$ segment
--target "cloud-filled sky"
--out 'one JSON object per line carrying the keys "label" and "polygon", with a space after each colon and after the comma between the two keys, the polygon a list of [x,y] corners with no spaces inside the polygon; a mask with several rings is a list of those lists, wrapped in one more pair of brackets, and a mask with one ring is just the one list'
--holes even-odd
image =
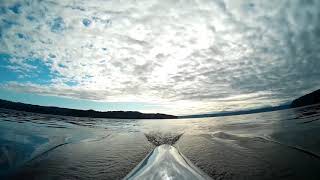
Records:
{"label": "cloud-filled sky", "polygon": [[[9,93],[15,92],[16,96],[27,94],[37,95],[44,100],[55,98],[61,102],[73,100],[74,107],[87,108],[85,101],[95,104],[89,108],[104,110],[118,102],[123,105],[111,110],[138,110],[144,112],[158,112],[176,114],[192,114],[222,111],[229,111],[279,105],[288,102],[297,97],[320,87],[319,83],[320,73],[320,1],[286,0],[268,0],[262,1],[234,0],[104,0],[79,1],[75,0],[1,0],[0,5],[0,76],[1,97],[9,97]],[[29,103],[37,103],[30,98]]]}

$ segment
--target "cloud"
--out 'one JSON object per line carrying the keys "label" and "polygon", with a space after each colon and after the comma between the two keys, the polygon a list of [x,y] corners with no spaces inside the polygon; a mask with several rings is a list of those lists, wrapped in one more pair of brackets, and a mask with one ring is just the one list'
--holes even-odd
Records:
{"label": "cloud", "polygon": [[319,88],[320,51],[320,9],[320,2],[316,1],[284,0],[285,1],[210,0],[157,1],[153,0],[123,2],[114,0],[106,1],[80,1],[76,2],[64,1],[5,1],[0,2],[0,38],[0,53],[9,55],[13,58],[11,69],[25,72],[36,71],[37,67],[29,65],[30,59],[40,59],[50,70],[52,77],[50,84],[42,85],[32,81],[28,83],[8,82],[2,86],[25,92],[94,100],[115,101],[137,101],[156,102],[168,109],[173,106],[180,107],[175,111],[184,112],[198,112],[239,109],[278,104],[288,101],[308,91]]}

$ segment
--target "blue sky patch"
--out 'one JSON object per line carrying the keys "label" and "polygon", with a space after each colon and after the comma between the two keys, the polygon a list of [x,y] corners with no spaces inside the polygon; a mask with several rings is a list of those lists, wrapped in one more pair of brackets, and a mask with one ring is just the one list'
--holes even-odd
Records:
{"label": "blue sky patch", "polygon": [[17,33],[18,38],[22,39],[27,40],[28,38],[25,34],[19,33]]}
{"label": "blue sky patch", "polygon": [[82,20],[83,25],[87,27],[91,25],[91,20],[90,20],[86,18]]}
{"label": "blue sky patch", "polygon": [[16,14],[20,14],[20,12],[21,4],[19,3],[18,3],[14,4],[14,5],[9,7],[10,10]]}
{"label": "blue sky patch", "polygon": [[69,81],[64,84],[67,84],[69,86],[75,86],[79,84],[75,81]]}
{"label": "blue sky patch", "polygon": [[64,21],[62,17],[58,17],[54,19],[53,20],[51,23],[50,27],[52,32],[56,33],[60,33],[65,30],[65,26],[66,26]]}
{"label": "blue sky patch", "polygon": [[[10,62],[11,56],[7,54],[0,54],[0,83],[5,83],[13,81],[16,82],[21,83],[30,82],[38,84],[50,84],[52,79],[54,75],[50,70],[49,66],[45,64],[39,59],[34,59],[30,58],[25,60],[25,64],[34,68],[30,70],[31,72],[20,65]],[[18,70],[13,70],[9,68],[11,67],[16,67],[20,69]]]}
{"label": "blue sky patch", "polygon": [[18,23],[10,20],[4,19],[2,19],[1,27],[4,28],[10,28],[15,25],[18,25]]}
{"label": "blue sky patch", "polygon": [[9,60],[11,57],[9,55],[5,54],[0,54],[0,83],[11,81],[19,80],[18,79],[18,74],[14,72],[13,72],[6,67],[10,65]]}
{"label": "blue sky patch", "polygon": [[35,21],[36,19],[34,16],[30,15],[26,16],[26,18],[30,21]]}
{"label": "blue sky patch", "polygon": [[51,71],[49,66],[45,64],[44,63],[44,62],[39,59],[28,59],[28,64],[33,66],[37,68],[35,69],[34,73],[34,76],[32,76],[37,78],[28,79],[32,82],[38,84],[47,84],[51,83],[51,81],[54,76],[54,75]]}
{"label": "blue sky patch", "polygon": [[3,14],[7,13],[6,12],[6,8],[4,7],[0,7],[0,15]]}

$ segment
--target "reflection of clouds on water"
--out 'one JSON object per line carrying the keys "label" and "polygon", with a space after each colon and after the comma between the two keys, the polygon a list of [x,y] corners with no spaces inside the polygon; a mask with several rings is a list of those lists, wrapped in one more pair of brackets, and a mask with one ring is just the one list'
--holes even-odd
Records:
{"label": "reflection of clouds on water", "polygon": [[[2,118],[0,122],[1,131],[0,132],[0,175],[5,175],[16,171],[28,163],[61,146],[70,143],[78,143],[87,139],[87,141],[93,141],[99,138],[103,138],[107,135],[105,133],[92,131],[84,127],[79,126],[77,127],[66,123],[68,122],[61,122],[54,120],[54,116],[50,115],[44,115],[29,113],[6,110],[1,110]],[[12,117],[9,115],[12,114]]]}
{"label": "reflection of clouds on water", "polygon": [[282,113],[279,118],[284,120],[279,121],[279,127],[280,131],[276,132],[271,135],[271,138],[279,142],[289,146],[294,147],[303,151],[308,154],[308,153],[315,156],[320,157],[320,138],[317,133],[320,132],[320,115],[319,117],[320,109],[320,104],[316,105],[297,108],[289,110],[287,114]]}
{"label": "reflection of clouds on water", "polygon": [[[320,153],[319,144],[320,121],[312,121],[319,117],[319,107],[305,107],[302,108],[255,114],[196,119],[148,120],[136,120],[90,119],[92,126],[86,126],[85,117],[81,120],[84,126],[69,124],[67,128],[51,128],[45,123],[47,115],[43,115],[38,122],[23,121],[23,116],[29,116],[25,119],[37,118],[34,114],[26,113],[20,116],[14,113],[10,121],[5,121],[11,114],[6,111],[7,116],[4,121],[0,121],[0,158],[6,167],[12,162],[16,163],[17,159],[30,158],[30,152],[36,155],[66,141],[71,143],[49,152],[45,159],[34,164],[30,163],[28,169],[21,168],[22,173],[16,173],[17,177],[30,177],[30,172],[41,170],[47,173],[42,174],[35,172],[41,179],[49,179],[53,177],[65,178],[74,177],[88,179],[119,179],[124,177],[138,165],[144,157],[156,147],[150,141],[157,145],[174,143],[174,147],[198,167],[214,179],[277,179],[281,177],[286,177],[294,179],[317,179],[320,162],[318,157]],[[22,136],[28,137],[28,141],[17,141],[11,136],[13,131]],[[65,117],[66,124],[71,120]],[[24,123],[18,123],[21,119]],[[59,119],[56,123],[61,123]]]}
{"label": "reflection of clouds on water", "polygon": [[3,128],[0,133],[0,162],[0,176],[7,173],[22,165],[29,160],[35,157],[37,151],[44,145],[48,145],[49,139],[45,137],[37,136],[37,135],[22,133],[21,135],[18,129],[4,129],[4,125],[11,126],[13,123],[0,122]]}

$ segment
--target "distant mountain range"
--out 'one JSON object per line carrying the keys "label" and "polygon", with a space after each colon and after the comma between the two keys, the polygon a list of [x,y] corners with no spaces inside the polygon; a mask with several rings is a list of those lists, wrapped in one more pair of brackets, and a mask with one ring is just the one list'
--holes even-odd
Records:
{"label": "distant mountain range", "polygon": [[215,113],[201,114],[195,115],[179,116],[179,118],[195,118],[212,117],[229,116],[238,115],[249,114],[267,112],[281,110],[287,109],[290,108],[294,108],[311,105],[320,103],[320,89],[308,94],[303,96],[299,98],[292,101],[292,103],[289,103],[274,107],[268,107],[255,109],[247,110],[236,111],[222,112]]}
{"label": "distant mountain range", "polygon": [[53,107],[34,105],[16,102],[14,102],[3,100],[0,99],[0,108],[9,109],[28,112],[46,114],[58,115],[67,116],[82,117],[103,118],[108,118],[129,119],[175,119],[178,117],[177,116],[155,113],[144,113],[133,111],[112,111],[102,112],[91,110],[80,110],[64,108],[57,107]]}
{"label": "distant mountain range", "polygon": [[315,104],[316,104],[320,103],[320,89],[318,90],[317,90],[311,93],[305,95],[299,98],[294,100],[291,105],[292,108],[304,106]]}
{"label": "distant mountain range", "polygon": [[103,112],[91,110],[80,110],[64,108],[56,107],[41,106],[9,101],[0,99],[0,108],[37,113],[46,114],[60,115],[67,116],[84,117],[103,118],[108,118],[131,119],[165,119],[188,118],[197,118],[210,117],[229,116],[247,114],[259,113],[273,111],[282,110],[290,108],[294,108],[304,106],[320,103],[320,89],[318,90],[294,100],[290,103],[274,107],[269,107],[247,110],[235,111],[214,113],[200,114],[196,115],[178,116],[156,113],[143,113],[135,111],[111,111]]}
{"label": "distant mountain range", "polygon": [[229,116],[239,115],[248,114],[259,113],[273,111],[281,110],[290,108],[290,104],[284,104],[284,105],[273,107],[269,107],[254,109],[249,110],[233,111],[221,112],[215,113],[201,114],[195,115],[179,116],[179,118],[195,118],[212,117]]}

